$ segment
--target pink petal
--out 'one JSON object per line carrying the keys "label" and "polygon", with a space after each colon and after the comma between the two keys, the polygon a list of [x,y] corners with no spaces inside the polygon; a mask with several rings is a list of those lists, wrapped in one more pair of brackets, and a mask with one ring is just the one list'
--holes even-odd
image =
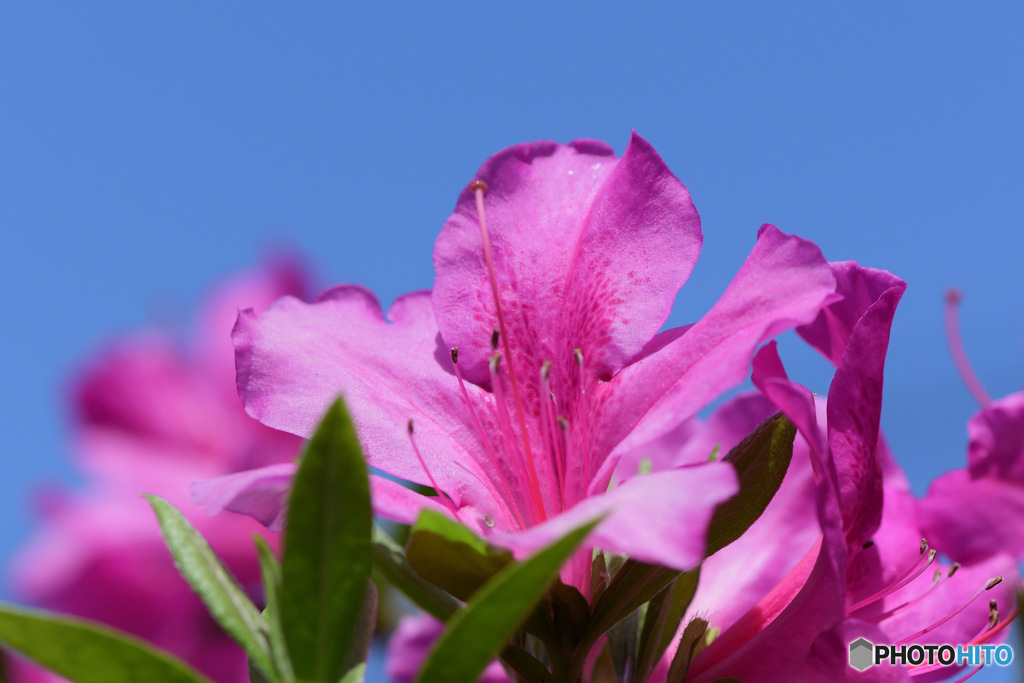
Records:
{"label": "pink petal", "polygon": [[[644,139],[634,133],[624,156],[617,161],[611,149],[600,142],[583,140],[564,145],[543,141],[508,148],[488,159],[475,176],[489,185],[485,206],[513,359],[522,381],[532,383],[543,361],[553,362],[552,382],[567,384],[574,374],[573,348],[580,348],[592,373],[607,378],[641,350],[666,320],[676,294],[694,267],[702,241],[699,219],[688,192]],[[488,383],[487,359],[492,353],[489,342],[497,321],[484,260],[474,195],[467,187],[460,196],[456,209],[444,226],[435,246],[435,310],[445,342],[458,346],[465,360],[464,375],[481,384]]]}
{"label": "pink petal", "polygon": [[893,316],[906,285],[900,282],[881,294],[856,323],[829,390],[828,405],[828,441],[839,477],[840,495],[847,538],[851,547],[860,546],[877,529],[882,513],[882,463],[878,450],[884,366]]}
{"label": "pink petal", "polygon": [[559,539],[576,528],[602,515],[607,515],[590,536],[586,545],[628,555],[632,558],[684,570],[696,566],[705,556],[707,527],[716,506],[736,493],[738,487],[734,470],[727,464],[716,462],[637,476],[616,487],[608,493],[589,497],[560,515],[518,534],[494,534],[489,540],[495,544],[513,549],[518,556],[526,555]]}
{"label": "pink petal", "polygon": [[798,334],[837,366],[858,321],[866,311],[884,292],[894,288],[905,287],[905,282],[886,271],[863,267],[853,261],[829,263],[836,280],[836,290],[843,298],[825,308],[813,322],[797,328]]}
{"label": "pink petal", "polygon": [[772,226],[765,225],[760,231],[757,244],[731,284],[710,312],[683,334],[642,360],[627,367],[603,387],[599,410],[602,433],[597,435],[597,454],[607,454],[629,435],[630,439],[620,448],[629,449],[657,437],[706,405],[728,388],[743,381],[757,345],[791,327],[812,320],[821,307],[834,300],[835,280],[819,249],[811,242],[782,233]]}
{"label": "pink petal", "polygon": [[1018,392],[993,402],[986,406],[968,421],[969,444],[968,451],[969,469],[972,477],[993,477],[1024,486],[1024,392]]}
{"label": "pink petal", "polygon": [[[496,502],[495,487],[476,459],[487,457],[454,377],[448,350],[440,345],[428,291],[399,297],[387,313],[392,322],[387,322],[374,295],[357,286],[340,286],[327,291],[311,305],[286,296],[258,317],[250,311],[241,312],[234,334],[237,356],[239,392],[247,411],[266,425],[308,437],[327,408],[339,395],[344,397],[370,464],[392,475],[428,486],[430,482],[411,446],[406,424],[413,420],[416,443],[435,481],[459,506],[476,501],[488,514],[504,520],[506,515]],[[469,386],[474,400],[483,401],[481,389]]]}
{"label": "pink petal", "polygon": [[965,470],[955,470],[933,481],[925,497],[921,502],[921,512],[926,536],[941,552],[954,560],[964,562],[977,562],[1000,552],[1006,552],[1019,559],[1024,558],[1024,488],[1014,483],[986,477],[972,480]]}
{"label": "pink petal", "polygon": [[207,515],[213,515],[225,510],[252,517],[272,531],[281,531],[284,527],[287,498],[297,466],[291,462],[233,474],[194,483],[191,488],[193,502],[203,507]]}

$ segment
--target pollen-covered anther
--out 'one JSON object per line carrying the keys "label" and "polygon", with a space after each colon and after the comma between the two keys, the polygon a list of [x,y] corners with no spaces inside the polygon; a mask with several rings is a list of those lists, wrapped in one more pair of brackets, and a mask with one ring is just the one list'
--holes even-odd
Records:
{"label": "pollen-covered anther", "polygon": [[947,577],[951,577],[960,569],[961,565],[959,562],[954,562],[950,567],[948,571]]}
{"label": "pollen-covered anther", "polygon": [[990,590],[1001,583],[1004,579],[1000,576],[996,576],[991,579],[986,585],[985,590]]}
{"label": "pollen-covered anther", "polygon": [[989,605],[989,620],[988,629],[991,630],[999,623],[999,614],[997,602],[995,599],[991,599]]}
{"label": "pollen-covered anther", "polygon": [[469,191],[475,194],[476,192],[480,191],[486,194],[489,189],[488,185],[485,181],[478,179],[474,179],[468,186]]}
{"label": "pollen-covered anther", "polygon": [[540,372],[542,381],[547,381],[550,377],[552,361],[544,361],[541,366]]}
{"label": "pollen-covered anther", "polygon": [[458,346],[452,346],[450,350],[451,361],[454,365],[458,365]]}
{"label": "pollen-covered anther", "polygon": [[920,546],[920,554],[924,554],[928,548],[928,543],[926,538],[922,538],[922,540]]}

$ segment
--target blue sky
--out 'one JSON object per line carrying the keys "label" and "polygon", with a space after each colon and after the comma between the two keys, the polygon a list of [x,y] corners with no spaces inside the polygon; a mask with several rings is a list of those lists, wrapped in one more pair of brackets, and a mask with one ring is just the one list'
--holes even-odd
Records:
{"label": "blue sky", "polygon": [[[997,397],[1024,385],[1024,272],[1020,267],[1024,210],[1024,5],[1017,3],[753,3],[679,1],[632,6],[603,3],[334,3],[201,5],[197,3],[4,4],[0,14],[0,260],[6,320],[0,340],[0,415],[5,441],[0,559],[8,556],[30,531],[30,492],[46,481],[72,482],[63,404],[70,374],[107,339],[155,320],[185,319],[209,285],[285,242],[310,255],[325,282],[355,281],[371,286],[383,299],[432,284],[431,246],[459,191],[485,157],[508,144],[535,139],[602,138],[622,152],[633,128],[649,139],[691,191],[704,223],[705,244],[701,261],[679,299],[671,324],[690,322],[714,301],[744,258],[762,221],[814,239],[831,259],[851,259],[893,271],[910,283],[894,328],[886,380],[884,429],[919,493],[935,475],[964,463],[965,421],[976,407],[949,362],[942,329],[942,292],[952,284],[964,289],[964,342],[985,385]],[[829,379],[825,367],[790,344],[783,351],[793,375],[824,394]]]}

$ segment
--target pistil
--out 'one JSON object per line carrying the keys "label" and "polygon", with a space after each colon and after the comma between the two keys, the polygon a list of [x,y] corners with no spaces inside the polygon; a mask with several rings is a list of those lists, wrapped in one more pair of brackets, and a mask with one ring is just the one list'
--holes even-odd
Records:
{"label": "pistil", "polygon": [[992,399],[984,388],[971,366],[963,345],[958,322],[958,311],[962,296],[959,290],[952,288],[947,291],[946,298],[945,321],[947,340],[954,363],[965,385],[981,406],[986,406],[991,403]]}
{"label": "pistil", "polygon": [[515,365],[512,361],[509,339],[500,300],[500,295],[487,226],[483,199],[488,187],[483,180],[475,180],[468,186],[475,196],[485,260],[492,291],[501,339],[508,362],[508,375],[524,448],[524,452],[530,487],[541,521],[546,519],[543,502],[526,424],[525,415],[516,377]]}

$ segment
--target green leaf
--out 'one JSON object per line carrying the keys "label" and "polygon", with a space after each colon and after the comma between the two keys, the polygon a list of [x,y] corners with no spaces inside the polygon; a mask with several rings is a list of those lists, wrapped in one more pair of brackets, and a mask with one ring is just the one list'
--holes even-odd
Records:
{"label": "green leaf", "polygon": [[295,678],[288,655],[281,624],[279,608],[280,602],[281,570],[278,562],[266,540],[257,535],[254,539],[257,547],[266,600],[266,607],[263,613],[263,617],[267,624],[271,657],[278,676],[285,681],[291,681]]}
{"label": "green leaf", "polygon": [[409,564],[420,576],[461,600],[467,600],[483,585],[513,560],[509,551],[491,546],[464,526],[434,511],[424,510],[411,530],[406,552]]}
{"label": "green leaf", "polygon": [[778,413],[763,422],[726,455],[723,461],[728,462],[735,468],[741,489],[735,496],[717,506],[709,526],[707,545],[707,557],[711,555],[738,539],[762,514],[777,492],[788,469],[792,456],[796,428],[782,413]]}
{"label": "green leaf", "polygon": [[365,663],[361,663],[347,672],[340,680],[339,683],[363,683],[365,677],[366,665]]}
{"label": "green leaf", "polygon": [[375,526],[373,532],[373,544],[372,548],[374,564],[383,576],[398,590],[416,605],[439,620],[445,621],[460,608],[460,604],[454,598],[419,576],[409,564],[403,550],[387,533]]}
{"label": "green leaf", "polygon": [[574,655],[569,671],[569,680],[575,680],[582,672],[587,656],[600,637],[642,605],[656,596],[674,581],[683,572],[632,560],[627,560],[617,572],[595,603],[587,629]]}
{"label": "green leaf", "polygon": [[199,533],[174,506],[157,496],[147,495],[147,499],[155,512],[165,539],[179,571],[206,606],[214,620],[245,650],[249,658],[264,674],[273,679],[274,673],[265,636],[265,625],[258,610]]}
{"label": "green leaf", "polygon": [[76,683],[136,683],[140,681],[159,681],[163,683],[210,683],[208,679],[193,670],[183,662],[135,638],[100,625],[81,620],[0,605],[0,642],[57,674]]}
{"label": "green leaf", "polygon": [[485,668],[503,649],[507,640],[529,616],[557,575],[559,569],[596,525],[596,521],[580,528],[542,550],[524,562],[509,565],[475,594],[464,609],[452,616],[447,627],[430,654],[417,679],[418,683],[474,683]]}
{"label": "green leaf", "polygon": [[681,575],[664,591],[655,596],[648,604],[638,645],[638,657],[633,680],[646,681],[668,647],[678,630],[686,611],[695,595],[698,586],[700,567]]}
{"label": "green leaf", "polygon": [[280,617],[287,649],[297,678],[336,683],[345,671],[349,646],[357,636],[366,589],[370,574],[372,517],[367,470],[352,422],[339,398],[328,410],[304,452],[291,490],[282,564],[282,581],[280,597]]}
{"label": "green leaf", "polygon": [[684,629],[679,646],[674,656],[667,676],[666,683],[682,683],[686,676],[690,664],[693,660],[706,646],[706,637],[708,622],[700,618],[693,618]]}
{"label": "green leaf", "polygon": [[527,651],[517,646],[509,645],[502,650],[501,658],[518,676],[523,683],[555,683],[554,677],[543,664]]}

